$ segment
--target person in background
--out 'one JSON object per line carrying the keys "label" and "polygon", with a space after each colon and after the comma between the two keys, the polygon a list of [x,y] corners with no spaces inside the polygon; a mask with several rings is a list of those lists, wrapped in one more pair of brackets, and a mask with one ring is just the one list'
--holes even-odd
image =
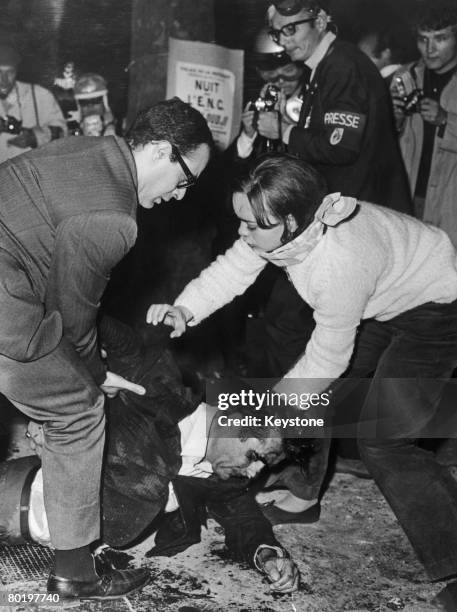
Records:
{"label": "person in background", "polygon": [[385,17],[383,21],[372,19],[372,25],[366,26],[365,31],[361,35],[357,44],[360,50],[366,54],[373,62],[378,69],[386,84],[390,86],[394,73],[404,64],[410,60],[414,59],[416,56],[411,48],[413,43],[409,28],[401,23],[396,16],[390,15],[387,21]]}
{"label": "person in background", "polygon": [[52,93],[39,85],[26,83],[17,80],[17,73],[21,58],[19,52],[11,46],[0,44],[0,163],[7,160],[28,150],[36,148],[51,141],[65,136],[67,132],[66,123],[60,108]]}
{"label": "person in background", "polygon": [[408,175],[411,193],[414,199],[414,212],[417,217],[446,231],[457,247],[457,35],[457,4],[452,0],[434,0],[434,3],[424,3],[415,20],[415,32],[417,39],[417,47],[421,57],[419,61],[401,68],[394,76],[391,89],[401,149]]}
{"label": "person in background", "polygon": [[303,103],[298,124],[287,122],[283,114],[282,139],[288,146],[288,152],[296,155],[319,170],[324,177],[330,192],[341,192],[347,195],[387,206],[403,212],[412,213],[411,198],[394,128],[391,101],[378,70],[355,45],[340,40],[332,30],[332,18],[324,0],[278,0],[269,7],[267,15],[272,39],[286,51],[293,61],[302,62],[311,70],[310,82],[303,89]]}
{"label": "person in background", "polygon": [[253,154],[257,156],[269,149],[283,148],[281,137],[280,98],[290,102],[285,108],[290,120],[298,120],[301,102],[299,97],[305,76],[305,68],[301,63],[293,62],[283,49],[273,42],[266,28],[257,35],[254,47],[253,60],[257,71],[264,84],[256,101],[249,101],[246,106],[242,115],[242,128],[236,142],[236,152],[240,159],[251,159]]}
{"label": "person in background", "polygon": [[83,73],[76,79],[74,87],[74,97],[77,103],[77,112],[73,118],[79,123],[82,135],[89,136],[107,136],[116,134],[114,117],[108,102],[108,91],[106,81],[102,76],[95,73]]}

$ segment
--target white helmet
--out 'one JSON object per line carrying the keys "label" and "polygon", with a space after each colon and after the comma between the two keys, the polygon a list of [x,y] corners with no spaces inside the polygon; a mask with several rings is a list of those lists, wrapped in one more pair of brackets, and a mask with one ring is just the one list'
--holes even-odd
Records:
{"label": "white helmet", "polygon": [[257,35],[253,46],[254,62],[258,69],[263,70],[272,70],[292,62],[291,58],[287,54],[283,48],[273,41],[268,32],[268,28],[264,27]]}
{"label": "white helmet", "polygon": [[74,96],[76,100],[85,100],[98,97],[106,96],[108,92],[106,81],[102,76],[95,73],[85,73],[78,77],[76,80],[74,88]]}

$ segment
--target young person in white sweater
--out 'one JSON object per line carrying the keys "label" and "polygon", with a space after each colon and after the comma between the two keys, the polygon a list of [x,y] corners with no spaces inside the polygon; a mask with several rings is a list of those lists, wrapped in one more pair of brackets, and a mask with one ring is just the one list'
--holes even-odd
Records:
{"label": "young person in white sweater", "polygon": [[[446,468],[438,465],[433,455],[419,448],[413,441],[423,435],[429,422],[436,414],[444,386],[457,364],[457,255],[446,233],[411,217],[380,206],[334,194],[325,197],[324,180],[310,166],[290,155],[272,154],[258,160],[233,194],[233,207],[240,221],[239,238],[229,250],[186,286],[173,305],[163,304],[151,305],[146,320],[153,325],[162,322],[173,327],[172,337],[179,337],[189,325],[195,325],[248,288],[268,261],[284,267],[297,291],[313,309],[316,326],[306,350],[276,388],[287,390],[287,378],[299,379],[300,392],[320,393],[342,376],[354,378],[372,377],[362,410],[371,417],[374,409],[380,423],[388,424],[377,437],[358,440],[361,457],[394,511],[431,579],[442,580],[457,573],[457,485]],[[457,430],[445,434],[457,436]]]}

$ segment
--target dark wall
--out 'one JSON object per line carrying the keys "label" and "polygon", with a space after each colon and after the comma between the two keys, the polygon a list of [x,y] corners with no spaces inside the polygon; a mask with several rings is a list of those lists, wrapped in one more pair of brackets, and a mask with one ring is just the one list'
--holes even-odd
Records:
{"label": "dark wall", "polygon": [[115,114],[121,115],[125,114],[127,98],[128,74],[125,70],[130,60],[131,18],[132,0],[0,0],[0,40],[16,44],[22,50],[23,60],[20,69],[20,78],[50,87],[55,77],[60,75],[66,61],[74,61],[78,70],[82,72],[92,71],[100,73],[108,80],[111,105]]}
{"label": "dark wall", "polygon": [[129,75],[130,88],[129,99],[128,123],[129,125],[139,110],[164,98],[166,94],[166,79],[169,37],[186,40],[210,42],[214,42],[214,0],[133,0],[131,51]]}
{"label": "dark wall", "polygon": [[62,64],[67,61],[74,61],[81,72],[98,72],[108,80],[110,103],[115,114],[120,115],[125,115],[126,109],[128,82],[128,74],[126,70],[130,60],[131,0],[65,0],[65,10],[61,24],[58,42],[59,54]]}

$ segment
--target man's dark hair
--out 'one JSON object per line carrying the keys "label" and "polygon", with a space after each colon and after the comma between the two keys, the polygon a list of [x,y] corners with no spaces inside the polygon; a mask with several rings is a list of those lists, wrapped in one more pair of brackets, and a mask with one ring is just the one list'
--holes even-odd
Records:
{"label": "man's dark hair", "polygon": [[417,54],[415,39],[411,34],[409,26],[404,25],[394,26],[390,23],[377,26],[373,25],[365,30],[359,37],[359,43],[363,40],[373,36],[374,42],[373,55],[379,59],[385,50],[389,49],[391,53],[391,60],[392,64],[401,64],[409,62],[416,58]]}
{"label": "man's dark hair", "polygon": [[139,112],[126,136],[129,145],[134,148],[140,145],[145,145],[153,141],[165,140],[176,146],[181,154],[185,155],[192,152],[204,143],[213,151],[214,144],[211,132],[205,119],[200,112],[178,98],[174,98],[159,102]]}
{"label": "man's dark hair", "polygon": [[416,30],[437,31],[450,27],[457,27],[457,2],[454,0],[424,0],[419,6],[414,21],[414,26]]}
{"label": "man's dark hair", "polygon": [[[275,226],[275,220],[283,221],[285,229],[281,239],[283,244],[289,241],[302,232],[313,220],[314,216],[326,193],[326,186],[324,178],[313,168],[295,156],[288,154],[271,153],[260,158],[253,164],[247,178],[242,179],[233,191],[245,193],[249,200],[253,214],[259,227],[267,229]],[[297,224],[297,228],[294,233],[288,228],[287,219],[291,214]]]}

